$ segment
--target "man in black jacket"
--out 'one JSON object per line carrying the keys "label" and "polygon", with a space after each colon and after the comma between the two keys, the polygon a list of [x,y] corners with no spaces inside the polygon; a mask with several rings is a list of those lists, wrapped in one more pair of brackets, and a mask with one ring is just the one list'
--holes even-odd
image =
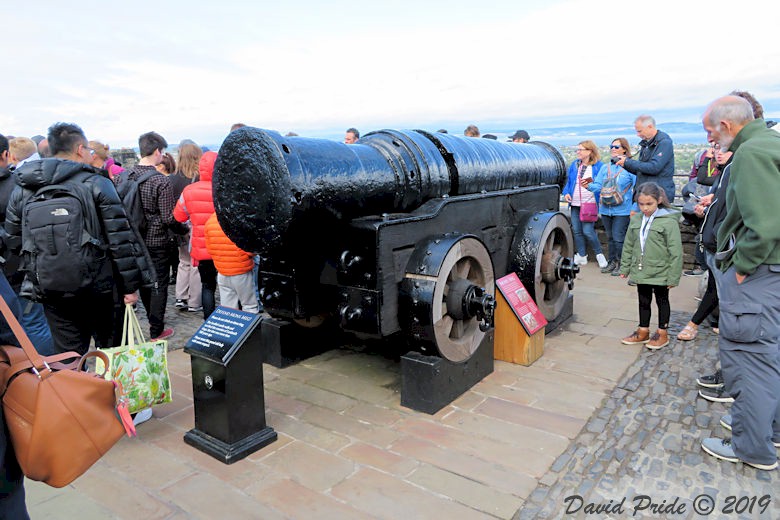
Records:
{"label": "man in black jacket", "polygon": [[[84,133],[76,124],[58,123],[49,128],[48,141],[53,157],[29,162],[16,171],[18,185],[12,193],[8,205],[5,225],[7,246],[12,252],[19,253],[23,244],[23,216],[26,205],[37,191],[47,186],[81,184],[80,188],[86,195],[80,199],[84,213],[94,215],[99,229],[93,232],[96,246],[104,250],[104,254],[91,267],[90,271],[94,276],[87,285],[72,291],[41,290],[39,277],[30,254],[23,254],[22,269],[26,274],[21,294],[42,303],[52,332],[55,348],[58,352],[73,351],[85,354],[94,335],[97,347],[108,347],[112,332],[114,306],[112,293],[114,288],[124,295],[124,303],[135,303],[137,299],[135,292],[144,284],[152,283],[143,253],[130,226],[122,203],[111,180],[90,165],[92,154]],[[75,268],[71,265],[45,265],[38,268],[65,274]],[[56,264],[60,252],[55,252],[50,262]]]}
{"label": "man in black jacket", "polygon": [[[675,188],[673,176],[675,171],[673,143],[668,134],[657,129],[654,118],[648,115],[640,115],[635,119],[634,124],[637,136],[641,139],[639,144],[641,148],[638,159],[629,159],[622,156],[616,164],[623,167],[627,171],[636,175],[637,179],[634,193],[638,193],[638,189],[643,183],[651,181],[655,182],[663,188],[670,203],[674,202],[675,194]],[[638,207],[635,202],[631,214],[638,212]]]}

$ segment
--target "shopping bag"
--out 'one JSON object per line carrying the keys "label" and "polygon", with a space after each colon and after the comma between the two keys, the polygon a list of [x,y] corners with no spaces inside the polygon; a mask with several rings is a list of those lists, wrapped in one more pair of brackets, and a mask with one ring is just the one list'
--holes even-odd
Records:
{"label": "shopping bag", "polygon": [[[120,346],[108,349],[102,349],[109,359],[110,365],[105,377],[119,382],[125,390],[129,412],[134,413],[152,406],[172,401],[172,393],[167,361],[167,340],[146,341],[132,306],[127,304],[125,314],[122,340]],[[96,368],[98,373],[103,370],[99,359]]]}

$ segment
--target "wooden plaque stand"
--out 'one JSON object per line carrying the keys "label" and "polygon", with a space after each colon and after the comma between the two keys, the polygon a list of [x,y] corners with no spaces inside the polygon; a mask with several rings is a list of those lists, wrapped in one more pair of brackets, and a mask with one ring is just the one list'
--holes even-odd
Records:
{"label": "wooden plaque stand", "polygon": [[494,317],[495,323],[494,358],[502,361],[529,366],[543,355],[545,331],[543,327],[533,334],[529,336],[509,304],[501,292],[497,290],[496,295],[497,304]]}

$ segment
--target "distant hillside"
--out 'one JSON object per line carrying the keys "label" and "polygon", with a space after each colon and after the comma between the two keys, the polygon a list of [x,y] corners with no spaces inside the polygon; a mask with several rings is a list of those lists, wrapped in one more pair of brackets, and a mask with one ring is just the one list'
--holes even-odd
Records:
{"label": "distant hillside", "polygon": [[[573,145],[580,141],[590,139],[600,145],[605,145],[615,138],[624,137],[628,139],[631,144],[635,144],[639,141],[632,123],[627,124],[602,124],[540,128],[527,128],[533,140],[538,140],[561,146]],[[700,124],[696,123],[673,122],[669,123],[659,123],[659,129],[669,134],[675,143],[700,144],[706,143],[706,135]],[[506,135],[511,135],[514,131],[506,131]],[[504,136],[499,133],[499,138]]]}

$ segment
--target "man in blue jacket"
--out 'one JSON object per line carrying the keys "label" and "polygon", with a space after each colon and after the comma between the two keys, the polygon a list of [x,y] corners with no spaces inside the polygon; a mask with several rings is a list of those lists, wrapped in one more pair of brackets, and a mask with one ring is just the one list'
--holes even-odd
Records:
{"label": "man in blue jacket", "polygon": [[[675,194],[675,187],[673,177],[675,171],[673,143],[668,134],[657,129],[655,119],[648,115],[640,115],[635,119],[634,124],[637,136],[641,138],[639,158],[635,160],[624,157],[620,158],[616,164],[620,165],[627,171],[636,175],[635,194],[643,183],[650,181],[656,182],[663,188],[670,203],[674,202]],[[634,204],[631,215],[638,211],[638,207]]]}

